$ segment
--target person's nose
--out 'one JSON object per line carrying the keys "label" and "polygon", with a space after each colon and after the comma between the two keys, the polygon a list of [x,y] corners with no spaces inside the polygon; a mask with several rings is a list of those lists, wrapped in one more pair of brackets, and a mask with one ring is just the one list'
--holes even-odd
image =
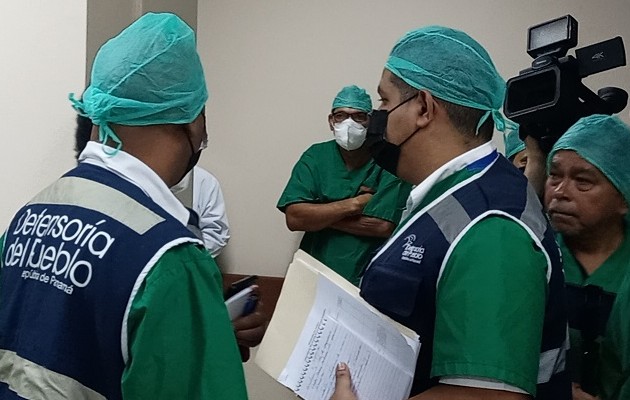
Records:
{"label": "person's nose", "polygon": [[568,183],[565,179],[561,179],[556,185],[552,186],[551,194],[553,198],[557,200],[562,199],[567,199],[568,197],[569,192],[568,187]]}

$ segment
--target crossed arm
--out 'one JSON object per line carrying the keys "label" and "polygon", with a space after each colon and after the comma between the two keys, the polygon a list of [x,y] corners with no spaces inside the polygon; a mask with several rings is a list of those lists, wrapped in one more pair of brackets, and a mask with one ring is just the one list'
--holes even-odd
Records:
{"label": "crossed arm", "polygon": [[372,193],[363,193],[354,197],[325,204],[303,203],[295,203],[286,207],[285,214],[287,227],[293,231],[319,231],[326,228],[331,228],[358,236],[381,237],[389,237],[395,226],[392,222],[378,218],[361,215],[365,206],[372,197]]}

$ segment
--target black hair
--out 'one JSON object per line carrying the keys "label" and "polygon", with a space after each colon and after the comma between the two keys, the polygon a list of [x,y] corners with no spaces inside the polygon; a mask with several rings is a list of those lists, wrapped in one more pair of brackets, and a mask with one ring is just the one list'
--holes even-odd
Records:
{"label": "black hair", "polygon": [[83,151],[90,139],[92,129],[93,125],[92,121],[87,117],[77,115],[76,122],[77,123],[75,131],[75,158],[78,159],[79,155]]}
{"label": "black hair", "polygon": [[[443,106],[453,126],[463,135],[472,139],[481,138],[484,142],[491,141],[493,134],[494,122],[492,116],[489,116],[479,129],[479,134],[476,133],[477,125],[486,111],[459,105],[434,97],[438,103]],[[399,91],[401,95],[401,99],[405,100],[417,95],[418,89],[412,87],[396,75],[391,74],[390,81]]]}

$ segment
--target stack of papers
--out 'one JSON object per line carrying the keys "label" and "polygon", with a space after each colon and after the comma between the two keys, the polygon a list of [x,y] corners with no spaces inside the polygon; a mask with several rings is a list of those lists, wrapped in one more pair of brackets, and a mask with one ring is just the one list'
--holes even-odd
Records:
{"label": "stack of papers", "polygon": [[299,249],[288,270],[280,297],[266,334],[257,353],[256,363],[281,384],[287,387],[306,400],[329,400],[334,390],[336,365],[341,361],[349,365],[357,395],[362,400],[407,400],[410,391],[420,346],[418,335],[380,313],[361,298],[358,289],[321,263]]}

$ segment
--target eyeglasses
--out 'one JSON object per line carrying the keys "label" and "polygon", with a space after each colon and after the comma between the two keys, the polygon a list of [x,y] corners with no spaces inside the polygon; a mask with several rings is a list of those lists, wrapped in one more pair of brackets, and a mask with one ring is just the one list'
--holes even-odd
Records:
{"label": "eyeglasses", "polygon": [[360,123],[364,123],[368,121],[369,116],[367,112],[362,112],[348,113],[343,111],[339,111],[332,114],[332,118],[335,123],[339,123],[351,117],[355,122]]}

